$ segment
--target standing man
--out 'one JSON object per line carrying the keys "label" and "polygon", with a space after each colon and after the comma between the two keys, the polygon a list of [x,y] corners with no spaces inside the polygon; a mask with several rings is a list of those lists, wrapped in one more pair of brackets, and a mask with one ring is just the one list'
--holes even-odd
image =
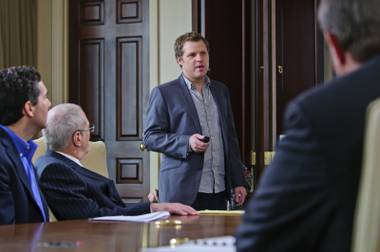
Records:
{"label": "standing man", "polygon": [[159,188],[160,200],[164,202],[179,202],[193,206],[196,210],[209,209],[225,209],[232,190],[234,199],[237,204],[243,204],[246,196],[245,181],[243,173],[244,167],[240,159],[239,148],[235,130],[228,89],[223,83],[208,78],[207,73],[209,69],[209,48],[207,40],[196,32],[191,32],[178,37],[174,45],[176,60],[182,70],[182,74],[177,79],[154,88],[151,93],[145,123],[144,142],[148,150],[156,151],[162,153]]}
{"label": "standing man", "polygon": [[319,19],[330,53],[337,78],[329,83],[321,86],[302,95],[290,103],[285,118],[285,137],[279,142],[274,160],[261,178],[257,191],[248,206],[237,235],[237,251],[332,251],[350,251],[353,223],[359,180],[361,173],[365,116],[368,105],[380,96],[380,8],[376,7],[378,0],[321,0],[319,8]]}
{"label": "standing man", "polygon": [[0,71],[0,224],[5,224],[39,222],[43,222],[48,221],[48,212],[45,200],[39,189],[37,177],[31,159],[37,147],[31,139],[36,134],[45,126],[47,114],[49,108],[51,104],[47,96],[47,90],[38,72],[34,68],[22,66],[24,67],[11,67]]}

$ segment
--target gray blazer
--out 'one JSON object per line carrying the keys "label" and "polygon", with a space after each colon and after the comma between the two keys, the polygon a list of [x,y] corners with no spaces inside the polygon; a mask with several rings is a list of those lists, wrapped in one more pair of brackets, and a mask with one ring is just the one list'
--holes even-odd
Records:
{"label": "gray blazer", "polygon": [[[195,200],[199,187],[202,173],[203,161],[203,153],[199,153],[189,152],[189,139],[191,135],[197,133],[202,134],[201,128],[195,106],[190,93],[182,76],[177,79],[154,88],[151,93],[145,121],[144,138],[144,143],[148,150],[156,151],[162,153],[160,169],[160,181],[159,186],[161,202],[180,202],[186,204],[192,204]],[[225,160],[226,187],[228,193],[234,187],[246,185],[243,172],[244,166],[241,161],[239,147],[235,129],[228,90],[226,86],[220,82],[211,80],[210,89],[218,108],[224,148]]]}

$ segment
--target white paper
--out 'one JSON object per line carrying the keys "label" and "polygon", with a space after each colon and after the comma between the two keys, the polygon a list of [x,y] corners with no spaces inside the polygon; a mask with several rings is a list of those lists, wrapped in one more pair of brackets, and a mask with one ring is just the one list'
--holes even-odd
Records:
{"label": "white paper", "polygon": [[96,221],[123,221],[142,222],[149,222],[168,218],[171,214],[167,211],[157,211],[159,212],[155,212],[141,215],[133,216],[107,216],[92,218],[89,220]]}
{"label": "white paper", "polygon": [[221,236],[223,237],[218,237],[202,239],[192,240],[186,243],[172,247],[174,246],[169,246],[153,248],[147,248],[141,249],[141,252],[192,252],[196,251],[209,252],[236,252],[235,243],[235,238],[232,236]]}

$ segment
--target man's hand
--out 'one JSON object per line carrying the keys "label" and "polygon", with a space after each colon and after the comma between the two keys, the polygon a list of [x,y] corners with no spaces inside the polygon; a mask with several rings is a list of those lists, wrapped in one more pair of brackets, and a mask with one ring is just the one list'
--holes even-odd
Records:
{"label": "man's hand", "polygon": [[239,186],[234,188],[234,198],[235,202],[239,205],[242,205],[244,203],[247,193],[246,188],[242,186]]}
{"label": "man's hand", "polygon": [[197,211],[191,207],[180,203],[152,203],[151,206],[152,212],[163,211],[167,211],[171,213],[171,214],[180,215],[198,215]]}
{"label": "man's hand", "polygon": [[149,201],[153,203],[157,203],[159,200],[158,194],[158,190],[156,189],[152,191],[148,194],[148,196],[147,197]]}
{"label": "man's hand", "polygon": [[209,144],[202,141],[201,140],[205,137],[197,133],[190,136],[189,142],[191,149],[195,152],[205,152],[208,147]]}

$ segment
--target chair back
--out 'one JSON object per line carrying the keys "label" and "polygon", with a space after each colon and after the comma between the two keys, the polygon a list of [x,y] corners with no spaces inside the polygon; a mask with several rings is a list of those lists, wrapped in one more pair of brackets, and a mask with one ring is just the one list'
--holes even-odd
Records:
{"label": "chair back", "polygon": [[[108,170],[107,163],[106,147],[104,141],[97,141],[95,142],[89,141],[90,146],[88,154],[80,162],[88,169],[108,178],[109,176]],[[38,158],[43,155],[46,151],[46,145],[44,141],[43,137],[34,140],[38,147],[33,157],[32,162],[35,163]]]}
{"label": "chair back", "polygon": [[105,143],[102,141],[97,141],[95,142],[90,142],[90,148],[88,153],[81,161],[81,162],[84,166],[92,171],[97,173],[103,176],[108,178],[109,176],[107,164],[107,160],[106,149]]}
{"label": "chair back", "polygon": [[34,165],[35,163],[39,157],[45,154],[46,150],[46,145],[44,141],[43,137],[41,137],[33,140],[38,146],[33,156],[32,161]]}
{"label": "chair back", "polygon": [[356,207],[353,232],[352,247],[352,252],[375,252],[380,251],[380,199],[379,195],[380,189],[380,185],[379,181],[380,175],[380,99],[377,99],[369,105],[367,113],[363,155],[363,163]]}

